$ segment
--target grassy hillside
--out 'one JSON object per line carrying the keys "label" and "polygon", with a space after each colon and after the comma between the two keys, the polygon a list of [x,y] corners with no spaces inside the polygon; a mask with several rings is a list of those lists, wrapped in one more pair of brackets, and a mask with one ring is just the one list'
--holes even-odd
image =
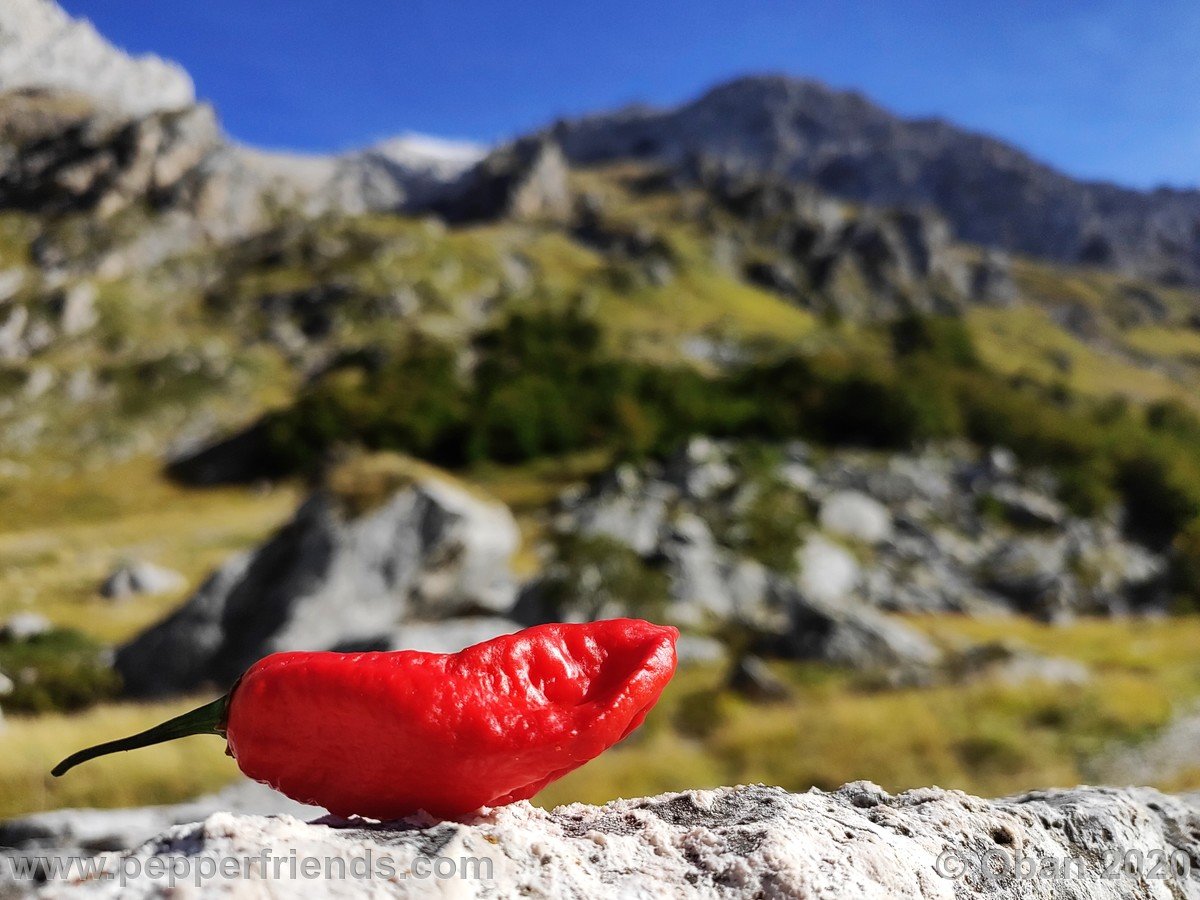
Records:
{"label": "grassy hillside", "polygon": [[[525,540],[514,567],[530,576],[552,498],[623,457],[655,454],[694,431],[898,448],[945,437],[1003,444],[1062,475],[1068,502],[1092,511],[1123,497],[1160,544],[1176,543],[1183,605],[1200,592],[1200,364],[1199,295],[1097,273],[1015,260],[1013,304],[964,303],[946,315],[881,322],[829,314],[815,301],[770,289],[721,259],[718,237],[742,225],[695,190],[655,182],[645,170],[623,166],[573,174],[576,195],[594,197],[603,219],[592,227],[506,222],[452,229],[434,220],[377,215],[300,221],[285,214],[271,231],[233,247],[207,247],[143,272],[97,276],[96,326],[55,340],[29,358],[0,362],[0,617],[32,610],[104,644],[119,643],[162,615],[188,591],[113,605],[96,594],[101,578],[124,556],[150,559],[183,572],[191,589],[229,554],[254,546],[289,517],[311,474],[355,444],[409,452],[448,466],[515,508]],[[1086,686],[979,684],[893,690],[807,665],[776,665],[793,696],[780,704],[759,706],[722,689],[722,667],[700,667],[683,673],[649,723],[625,745],[548,790],[538,802],[605,799],[665,789],[764,779],[798,789],[868,776],[892,789],[934,782],[990,794],[1088,779],[1092,761],[1114,743],[1139,740],[1200,698],[1199,620],[1185,617],[1167,622],[1105,621],[1050,628],[1018,620],[933,619],[918,623],[941,641],[1015,637],[1034,649],[1083,661],[1096,676]],[[202,738],[92,765],[60,783],[46,780],[47,765],[81,745],[142,728],[186,706],[105,704],[82,713],[9,717],[0,738],[0,815],[70,804],[112,805],[182,799],[234,776],[217,743]],[[271,483],[201,489],[170,482],[163,460],[186,443],[229,433],[266,415],[276,459],[292,463]],[[0,218],[0,264],[28,273],[16,299],[50,322],[54,289],[39,282],[30,244],[42,224],[8,213]],[[750,236],[748,254],[777,254],[768,230]],[[1171,786],[1200,786],[1198,774]]]}

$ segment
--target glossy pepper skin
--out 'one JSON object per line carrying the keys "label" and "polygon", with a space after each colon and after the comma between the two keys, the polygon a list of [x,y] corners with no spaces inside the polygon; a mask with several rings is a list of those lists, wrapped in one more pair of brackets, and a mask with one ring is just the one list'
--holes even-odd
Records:
{"label": "glossy pepper skin", "polygon": [[[620,741],[640,724],[675,671],[677,629],[637,620],[620,619],[592,623],[540,625],[447,655],[410,651],[367,653],[302,652],[273,654],[250,667],[229,695],[220,728],[241,771],[299,801],[319,805],[336,814],[388,820],[424,811],[445,819],[527,798]],[[98,752],[86,751],[62,763],[56,773]]]}

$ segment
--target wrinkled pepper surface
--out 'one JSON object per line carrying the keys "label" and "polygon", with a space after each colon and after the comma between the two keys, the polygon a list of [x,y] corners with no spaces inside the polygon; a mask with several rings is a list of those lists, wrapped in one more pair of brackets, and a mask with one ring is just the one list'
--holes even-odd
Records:
{"label": "wrinkled pepper surface", "polygon": [[335,814],[389,820],[424,811],[442,818],[530,798],[545,786],[592,759],[636,729],[676,670],[676,629],[639,620],[619,619],[583,624],[545,624],[479,644],[450,655],[411,651],[350,653],[293,652],[270,655],[249,668],[226,697],[141,734],[81,751],[58,764],[55,776],[92,757],[197,733],[219,733],[244,774],[302,802],[320,806]]}

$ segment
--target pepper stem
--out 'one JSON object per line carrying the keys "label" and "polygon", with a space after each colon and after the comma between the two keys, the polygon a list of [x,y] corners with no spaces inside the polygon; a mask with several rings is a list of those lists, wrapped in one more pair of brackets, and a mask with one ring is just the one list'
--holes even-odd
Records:
{"label": "pepper stem", "polygon": [[181,715],[133,736],[104,743],[76,752],[55,766],[51,773],[54,777],[59,777],[79,764],[103,755],[136,749],[196,734],[213,734],[224,737],[229,698],[228,694],[217,700]]}

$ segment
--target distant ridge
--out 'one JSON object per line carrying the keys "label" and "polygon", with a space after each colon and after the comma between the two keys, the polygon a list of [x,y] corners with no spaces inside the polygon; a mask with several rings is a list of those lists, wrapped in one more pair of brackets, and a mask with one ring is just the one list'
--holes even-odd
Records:
{"label": "distant ridge", "polygon": [[811,182],[833,195],[870,204],[933,207],[947,217],[964,240],[1061,262],[1100,265],[1167,283],[1200,284],[1200,192],[1165,190],[1143,192],[1110,184],[1079,181],[1036,160],[1014,145],[937,120],[904,120],[856,93],[834,90],[816,81],[774,75],[743,77],[714,88],[694,101],[666,110],[641,106],[557,123],[553,130],[569,158],[578,164],[634,157],[676,164],[699,155],[729,168]]}

